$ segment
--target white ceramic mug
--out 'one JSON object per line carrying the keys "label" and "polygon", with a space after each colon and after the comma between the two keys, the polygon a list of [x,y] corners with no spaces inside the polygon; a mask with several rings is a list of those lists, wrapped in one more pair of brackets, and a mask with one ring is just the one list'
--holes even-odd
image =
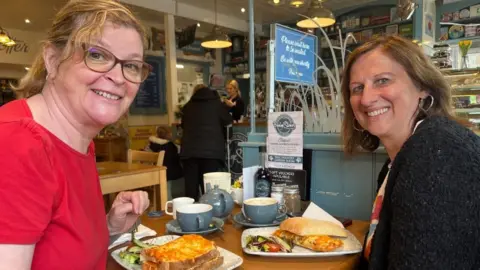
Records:
{"label": "white ceramic mug", "polygon": [[[177,209],[181,206],[186,205],[193,204],[195,200],[193,198],[185,197],[178,197],[180,198],[176,198],[171,201],[167,201],[165,207],[165,213],[168,215],[172,215],[175,220],[176,218],[176,209]],[[170,203],[172,206],[172,212],[168,212],[168,209]]]}
{"label": "white ceramic mug", "polygon": [[232,189],[231,195],[235,203],[239,204],[237,205],[242,205],[243,203],[243,188],[233,188],[232,186],[231,191]]}

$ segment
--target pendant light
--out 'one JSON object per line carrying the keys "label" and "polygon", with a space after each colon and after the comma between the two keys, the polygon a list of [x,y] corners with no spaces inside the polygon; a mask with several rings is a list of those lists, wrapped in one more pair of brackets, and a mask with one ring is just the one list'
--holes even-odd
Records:
{"label": "pendant light", "polygon": [[12,39],[8,39],[10,40],[5,43],[3,44],[8,47],[16,45],[16,42]]}
{"label": "pendant light", "polygon": [[305,3],[305,1],[303,0],[290,0],[290,6],[297,8],[298,8],[302,7]]}
{"label": "pendant light", "polygon": [[232,43],[230,39],[227,34],[223,33],[220,28],[217,24],[217,1],[215,0],[215,26],[214,26],[211,34],[202,40],[201,45],[202,47],[216,49],[227,48],[232,46]]}
{"label": "pendant light", "polygon": [[307,16],[310,17],[297,22],[296,26],[303,28],[318,28],[318,24],[321,27],[325,27],[335,24],[336,20],[333,14],[329,9],[325,8],[322,4],[322,0],[317,0],[312,2],[311,6],[307,12]]}
{"label": "pendant light", "polygon": [[4,30],[0,27],[0,44],[4,44],[10,41],[11,40],[10,38]]}

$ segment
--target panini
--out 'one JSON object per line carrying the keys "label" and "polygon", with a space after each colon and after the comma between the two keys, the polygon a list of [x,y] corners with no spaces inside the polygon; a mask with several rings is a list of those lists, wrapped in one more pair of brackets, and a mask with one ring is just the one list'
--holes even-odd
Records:
{"label": "panini", "polygon": [[343,242],[340,238],[348,237],[344,229],[333,223],[300,217],[295,218],[291,218],[286,220],[280,224],[280,229],[274,232],[274,235],[283,239],[289,242],[292,242],[296,245],[310,249],[314,251],[325,252],[333,251],[343,246]]}

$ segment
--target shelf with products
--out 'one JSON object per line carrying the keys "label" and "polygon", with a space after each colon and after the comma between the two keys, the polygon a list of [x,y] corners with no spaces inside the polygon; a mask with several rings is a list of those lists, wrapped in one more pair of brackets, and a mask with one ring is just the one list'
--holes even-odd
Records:
{"label": "shelf with products", "polygon": [[437,29],[436,36],[437,41],[442,41],[448,44],[454,44],[466,39],[480,39],[480,29],[479,25],[480,21],[480,6],[478,0],[463,0],[448,4],[437,4]]}
{"label": "shelf with products", "polygon": [[[239,79],[249,77],[245,74],[249,74],[249,62],[250,60],[248,50],[248,42],[247,38],[243,36],[236,35],[231,37],[233,46],[223,50],[224,62],[223,73],[228,76]],[[267,64],[266,58],[267,54],[267,49],[268,39],[259,39],[255,41],[255,73],[265,73]]]}
{"label": "shelf with products", "polygon": [[473,129],[476,133],[480,132],[480,69],[464,69],[460,70],[450,69],[441,70],[451,87],[452,91],[452,99],[456,116],[471,124]]}
{"label": "shelf with products", "polygon": [[451,45],[458,44],[458,42],[465,40],[479,41],[480,39],[480,28],[479,31],[479,36],[472,36],[459,38],[455,39],[441,40],[441,42],[447,44]]}
{"label": "shelf with products", "polygon": [[[344,41],[348,33],[352,33],[357,42],[361,44],[377,36],[390,35],[399,35],[411,39],[415,37],[414,19],[403,20],[397,16],[397,7],[393,4],[386,4],[377,0],[377,4],[368,5],[357,8],[336,16],[337,20],[336,24],[324,29],[333,46],[340,46],[340,36],[339,32],[341,29],[342,41]],[[322,36],[320,42],[320,46],[322,51],[327,38]],[[354,44],[350,44],[346,47],[353,47],[358,45]]]}
{"label": "shelf with products", "polygon": [[[413,24],[413,20],[409,19],[411,20],[396,21],[382,24],[375,25],[371,25],[363,27],[350,28],[342,29],[344,39],[346,35],[346,33],[353,32],[361,32],[367,30],[375,29],[379,28],[383,28],[387,29],[387,27],[392,26],[397,26],[407,24]],[[328,36],[331,37],[335,37],[339,35],[338,32],[336,33],[329,33]]]}

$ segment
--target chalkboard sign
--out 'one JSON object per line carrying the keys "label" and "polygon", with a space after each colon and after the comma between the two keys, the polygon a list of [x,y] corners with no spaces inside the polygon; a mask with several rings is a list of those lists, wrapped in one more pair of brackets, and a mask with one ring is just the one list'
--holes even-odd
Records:
{"label": "chalkboard sign", "polygon": [[140,114],[153,115],[166,114],[167,110],[166,105],[166,94],[165,61],[164,57],[156,57],[150,56],[145,60],[153,67],[152,71],[148,77],[142,84],[130,108],[130,114]]}
{"label": "chalkboard sign", "polygon": [[317,49],[317,37],[276,23],[273,28],[273,33],[275,41],[275,80],[283,82],[295,83],[316,84],[316,63],[317,59],[316,55]]}
{"label": "chalkboard sign", "polygon": [[272,182],[275,184],[286,184],[287,186],[298,185],[300,193],[301,200],[308,200],[307,191],[307,187],[306,189],[307,183],[306,179],[307,177],[307,172],[304,170],[291,170],[287,169],[269,168],[272,178]]}

